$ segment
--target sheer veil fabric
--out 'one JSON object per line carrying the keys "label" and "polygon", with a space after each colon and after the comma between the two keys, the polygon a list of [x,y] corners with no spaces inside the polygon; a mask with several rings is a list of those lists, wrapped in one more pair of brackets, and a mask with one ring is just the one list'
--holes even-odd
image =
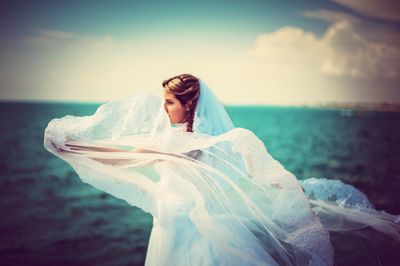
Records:
{"label": "sheer veil fabric", "polygon": [[200,95],[197,105],[192,132],[185,132],[185,124],[171,124],[165,111],[160,97],[147,93],[139,93],[130,99],[105,103],[99,107],[93,115],[78,117],[69,115],[51,120],[45,130],[44,145],[46,149],[72,166],[82,181],[140,208],[153,216],[153,224],[146,256],[146,265],[333,265],[333,249],[329,237],[329,230],[346,231],[369,226],[400,241],[399,217],[383,212],[376,211],[363,194],[354,188],[339,182],[312,179],[300,182],[268,153],[267,149],[254,133],[244,128],[235,128],[223,105],[201,79],[200,84]]}

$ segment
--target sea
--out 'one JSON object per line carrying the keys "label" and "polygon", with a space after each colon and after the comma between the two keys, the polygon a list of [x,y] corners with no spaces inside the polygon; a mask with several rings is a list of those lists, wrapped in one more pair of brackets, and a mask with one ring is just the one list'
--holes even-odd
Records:
{"label": "sea", "polygon": [[[93,114],[100,104],[45,102],[4,102],[0,103],[1,148],[0,153],[0,265],[97,265],[143,265],[152,224],[152,216],[125,202],[82,182],[72,168],[65,162],[43,148],[44,130],[51,119],[69,115],[84,116]],[[367,195],[376,209],[400,215],[400,112],[366,111],[303,107],[261,106],[226,106],[235,126],[252,130],[264,143],[269,153],[300,180],[312,177],[318,178],[337,179],[354,186]],[[370,239],[358,239],[350,243],[339,236],[331,237],[338,247],[335,253],[335,265],[400,265],[400,244],[389,237],[378,234]]]}

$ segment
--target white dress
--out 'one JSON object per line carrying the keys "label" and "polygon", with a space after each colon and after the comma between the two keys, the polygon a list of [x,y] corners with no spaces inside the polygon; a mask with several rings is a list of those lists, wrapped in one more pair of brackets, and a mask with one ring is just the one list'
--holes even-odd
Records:
{"label": "white dress", "polygon": [[[188,201],[185,196],[185,192],[179,190],[179,186],[172,175],[164,175],[161,180],[157,183],[165,193],[156,200],[156,207],[153,216],[153,227],[150,236],[149,243],[146,255],[145,265],[215,265],[216,254],[212,245],[198,233],[195,225],[189,218],[189,212],[195,203]],[[187,124],[183,123],[174,125],[174,130],[184,131]],[[162,172],[162,167],[167,167],[166,162],[157,165],[158,170]]]}
{"label": "white dress", "polygon": [[[367,200],[356,193],[341,195],[329,181],[323,181],[324,191],[322,195],[313,192],[318,191],[317,182],[305,184],[306,190],[317,197],[311,199],[304,193],[296,177],[270,156],[264,145],[251,131],[241,128],[236,128],[215,136],[194,132],[185,132],[185,124],[170,125],[159,98],[146,94],[139,94],[131,99],[120,102],[111,102],[100,106],[94,115],[83,117],[68,116],[50,121],[45,131],[44,144],[46,149],[72,166],[83,181],[153,215],[153,224],[146,256],[146,266],[158,265],[333,265],[333,249],[330,242],[328,230],[354,228],[355,223],[358,227],[369,226],[400,239],[399,226],[396,222],[397,216],[381,213],[363,205]],[[339,215],[347,219],[347,224],[336,223],[333,219],[322,219],[332,215]],[[355,209],[338,203],[348,200],[352,196],[356,196]],[[328,201],[330,193],[338,196],[336,204]],[[131,152],[132,147],[136,148],[141,152]],[[111,147],[114,151],[104,150]]]}
{"label": "white dress", "polygon": [[[158,163],[157,168],[159,172],[171,173],[162,175],[161,180],[157,183],[164,192],[161,196],[156,199],[156,206],[153,215],[153,227],[150,236],[145,265],[192,265],[267,265],[269,258],[265,255],[263,251],[256,252],[259,247],[258,245],[242,247],[255,254],[256,261],[252,264],[247,261],[234,256],[227,252],[222,252],[209,240],[201,234],[190,218],[190,212],[195,204],[194,200],[191,200],[191,192],[186,189],[181,189],[187,187],[179,177],[180,168],[179,165],[172,165],[168,162]],[[186,131],[186,123],[173,124],[174,131]],[[236,233],[239,238],[240,229]],[[188,174],[182,171],[181,175]]]}

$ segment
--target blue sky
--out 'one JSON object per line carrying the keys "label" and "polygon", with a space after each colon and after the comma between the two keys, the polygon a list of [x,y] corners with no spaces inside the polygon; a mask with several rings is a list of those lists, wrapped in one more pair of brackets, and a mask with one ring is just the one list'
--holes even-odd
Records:
{"label": "blue sky", "polygon": [[161,81],[169,77],[181,73],[191,73],[203,79],[217,94],[222,101],[228,104],[271,104],[292,105],[334,102],[400,102],[400,9],[394,0],[375,0],[360,4],[360,0],[304,1],[82,1],[3,1],[0,13],[0,32],[2,40],[0,46],[0,99],[90,101],[106,101],[129,97],[141,89],[161,95]]}

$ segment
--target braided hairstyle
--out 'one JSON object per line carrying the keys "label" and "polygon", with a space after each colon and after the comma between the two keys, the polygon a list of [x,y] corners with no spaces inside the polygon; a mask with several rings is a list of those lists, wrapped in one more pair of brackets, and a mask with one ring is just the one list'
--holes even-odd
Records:
{"label": "braided hairstyle", "polygon": [[163,81],[162,85],[166,90],[174,95],[177,99],[186,109],[186,116],[183,122],[187,122],[186,132],[193,132],[193,121],[198,99],[200,94],[200,84],[199,79],[192,75],[188,74],[181,74]]}

